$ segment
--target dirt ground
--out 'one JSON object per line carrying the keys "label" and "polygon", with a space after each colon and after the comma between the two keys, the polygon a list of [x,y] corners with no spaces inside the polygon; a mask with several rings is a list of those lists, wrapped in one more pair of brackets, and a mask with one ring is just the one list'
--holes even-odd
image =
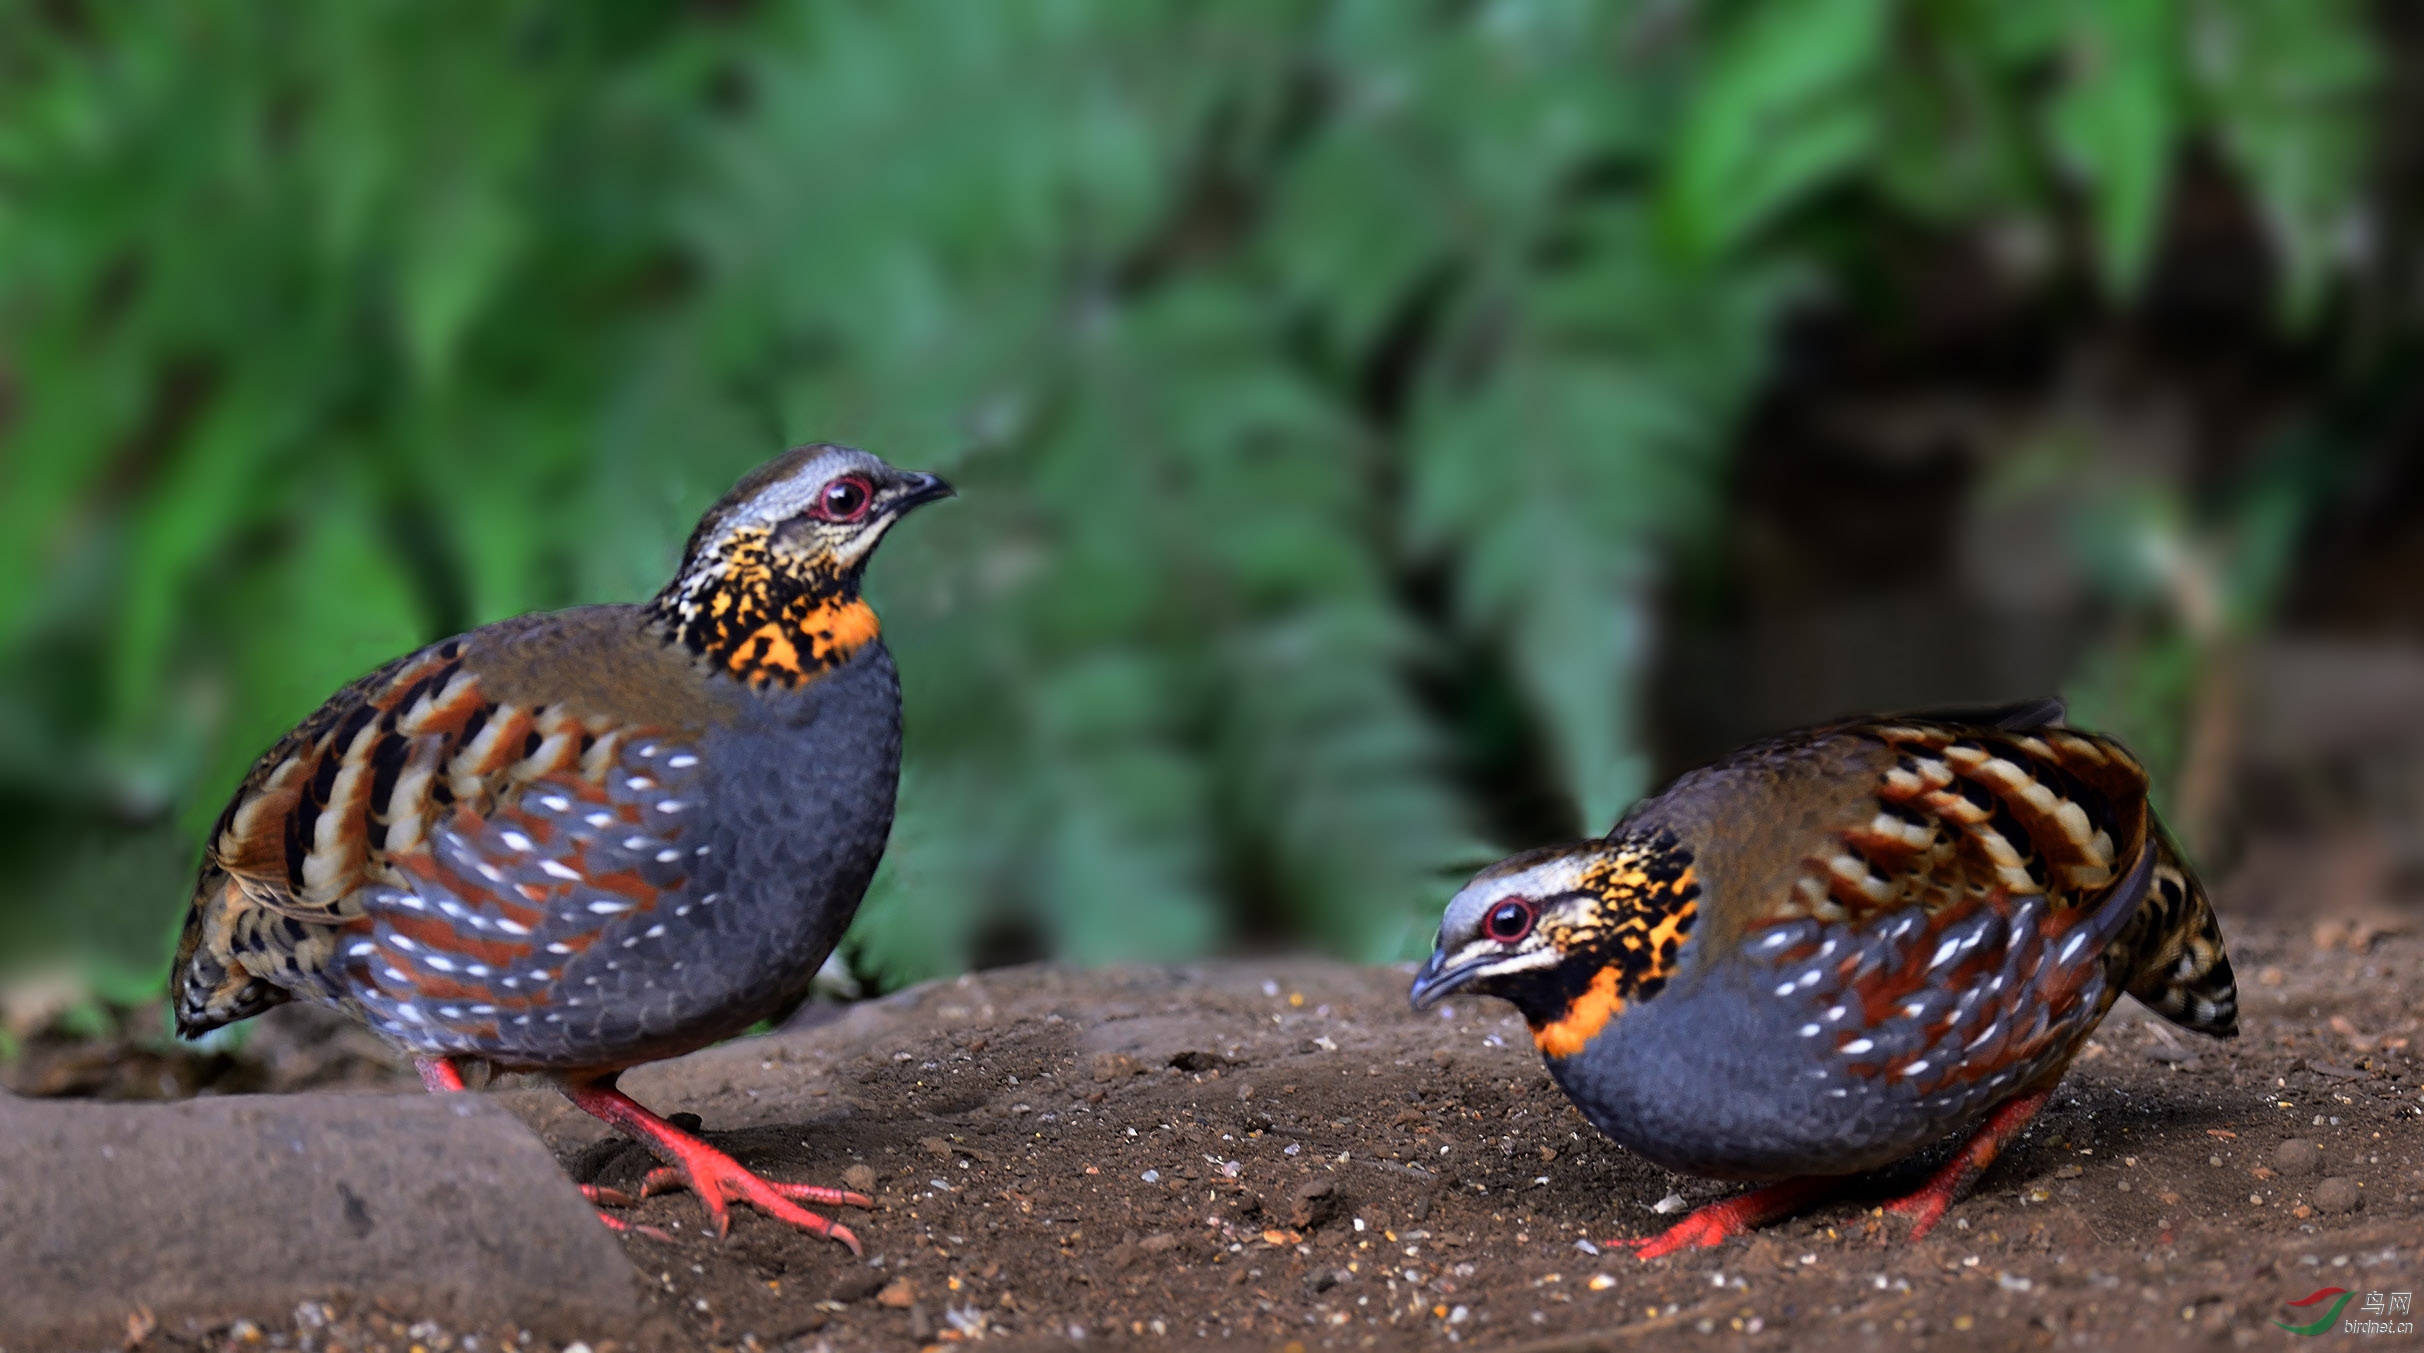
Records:
{"label": "dirt ground", "polygon": [[[1406,974],[1295,960],[1085,973],[1043,967],[988,972],[848,1008],[812,1010],[786,1030],[631,1073],[624,1088],[661,1111],[702,1114],[712,1137],[773,1178],[857,1184],[878,1206],[845,1218],[867,1245],[864,1259],[739,1207],[729,1239],[706,1235],[695,1199],[649,1198],[627,1214],[674,1236],[624,1241],[649,1295],[637,1329],[599,1332],[589,1351],[895,1349],[980,1342],[997,1347],[1195,1343],[1342,1349],[1457,1343],[1539,1349],[1749,1340],[1781,1347],[2271,1346],[2322,1308],[2284,1305],[2322,1288],[2413,1293],[2424,1281],[2424,939],[2240,924],[2230,934],[2242,995],[2242,1038],[2226,1043],[2175,1032],[2125,1000],[2026,1137],[1923,1242],[1876,1205],[1922,1177],[1928,1161],[1851,1184],[1844,1197],[1744,1240],[1646,1263],[1593,1242],[1648,1233],[1736,1189],[1650,1167],[1593,1132],[1550,1083],[1520,1022],[1500,1003],[1465,999],[1420,1017],[1405,1008]],[[447,1331],[395,1313],[310,1307],[212,1331],[152,1331],[151,1347],[389,1348],[406,1353],[510,1349],[516,1331]],[[244,1088],[365,1084],[384,1075],[355,1042],[327,1052],[308,1013],[284,1018],[245,1049]],[[628,1185],[651,1162],[541,1088],[500,1088],[578,1179]],[[20,1089],[65,1076],[60,1049],[35,1049],[10,1072]],[[165,1064],[141,1069],[164,1092],[200,1074]]]}

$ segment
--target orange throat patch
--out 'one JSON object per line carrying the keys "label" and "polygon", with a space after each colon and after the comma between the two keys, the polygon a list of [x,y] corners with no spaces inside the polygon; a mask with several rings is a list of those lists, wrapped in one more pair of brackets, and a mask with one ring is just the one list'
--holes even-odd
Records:
{"label": "orange throat patch", "polygon": [[763,531],[734,532],[719,555],[680,580],[654,603],[677,641],[753,687],[796,688],[844,662],[881,636],[874,610],[858,595],[855,574],[822,559],[778,568]]}
{"label": "orange throat patch", "polygon": [[1615,968],[1603,968],[1592,979],[1589,986],[1569,1005],[1565,1014],[1556,1020],[1537,1026],[1532,1030],[1536,1046],[1545,1056],[1563,1059],[1579,1052],[1625,1005],[1624,997],[1618,992],[1622,974]]}
{"label": "orange throat patch", "polygon": [[749,631],[723,658],[729,671],[756,685],[771,683],[794,686],[841,663],[881,635],[876,614],[862,598],[811,603],[803,597],[779,619],[769,620]]}

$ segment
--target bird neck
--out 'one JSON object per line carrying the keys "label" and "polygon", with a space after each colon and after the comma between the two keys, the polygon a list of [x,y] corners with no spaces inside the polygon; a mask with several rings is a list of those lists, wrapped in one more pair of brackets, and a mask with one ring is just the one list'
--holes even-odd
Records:
{"label": "bird neck", "polygon": [[1565,956],[1556,966],[1531,973],[1533,987],[1514,999],[1532,1028],[1536,1045],[1547,1057],[1571,1057],[1630,1005],[1656,996],[1675,972],[1680,952],[1698,918],[1700,890],[1691,854],[1668,832],[1620,838],[1597,846],[1580,882],[1590,902],[1575,922],[1559,926],[1551,938]]}
{"label": "bird neck", "polygon": [[796,688],[839,666],[881,636],[877,616],[860,594],[858,571],[778,567],[770,552],[765,532],[733,532],[711,553],[686,562],[684,573],[648,604],[669,642],[689,649],[717,669],[754,687]]}

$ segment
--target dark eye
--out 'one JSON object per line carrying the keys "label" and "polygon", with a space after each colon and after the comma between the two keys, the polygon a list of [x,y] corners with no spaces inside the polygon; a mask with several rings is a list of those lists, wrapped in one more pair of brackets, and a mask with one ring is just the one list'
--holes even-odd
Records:
{"label": "dark eye", "polygon": [[837,522],[851,522],[863,516],[872,500],[873,492],[869,482],[856,476],[846,476],[831,481],[820,490],[814,512],[820,519]]}
{"label": "dark eye", "polygon": [[1488,913],[1484,923],[1484,931],[1490,939],[1503,943],[1513,943],[1521,940],[1530,933],[1536,918],[1535,908],[1527,900],[1509,899],[1500,903]]}

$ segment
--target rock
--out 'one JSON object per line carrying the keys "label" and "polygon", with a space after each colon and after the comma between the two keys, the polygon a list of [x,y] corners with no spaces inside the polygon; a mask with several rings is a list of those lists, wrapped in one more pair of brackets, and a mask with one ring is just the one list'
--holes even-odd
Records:
{"label": "rock", "polygon": [[876,1294],[877,1304],[894,1309],[906,1309],[915,1304],[917,1295],[915,1286],[907,1277],[893,1279],[884,1285]]}
{"label": "rock", "polygon": [[834,1278],[828,1289],[826,1300],[848,1304],[863,1301],[875,1295],[885,1287],[886,1279],[882,1272],[862,1268],[845,1270]]}
{"label": "rock", "polygon": [[1338,1207],[1338,1198],[1334,1182],[1325,1178],[1310,1181],[1298,1188],[1291,1198],[1290,1213],[1290,1225],[1300,1229],[1309,1229],[1319,1226],[1335,1215]]}
{"label": "rock", "polygon": [[2311,1203],[2317,1211],[2327,1214],[2342,1214],[2356,1211],[2362,1204],[2361,1191],[2355,1182],[2345,1177],[2334,1176],[2324,1179],[2316,1186],[2311,1195]]}
{"label": "rock", "polygon": [[778,1321],[770,1332],[776,1341],[786,1341],[824,1329],[830,1321],[830,1315],[822,1309],[810,1309],[787,1321]]}
{"label": "rock", "polygon": [[2320,1152],[2316,1143],[2308,1139],[2291,1138],[2280,1143],[2272,1155],[2272,1165],[2283,1176],[2300,1176],[2313,1173],[2320,1166]]}
{"label": "rock", "polygon": [[166,1328],[245,1315],[274,1320],[332,1292],[464,1325],[525,1324],[560,1341],[625,1331],[639,1310],[629,1261],[543,1144],[488,1095],[261,1095],[158,1104],[26,1101],[0,1093],[0,1197],[8,1198],[9,1218],[0,1228],[0,1335],[10,1343],[117,1344],[126,1336],[125,1312],[146,1309]]}

